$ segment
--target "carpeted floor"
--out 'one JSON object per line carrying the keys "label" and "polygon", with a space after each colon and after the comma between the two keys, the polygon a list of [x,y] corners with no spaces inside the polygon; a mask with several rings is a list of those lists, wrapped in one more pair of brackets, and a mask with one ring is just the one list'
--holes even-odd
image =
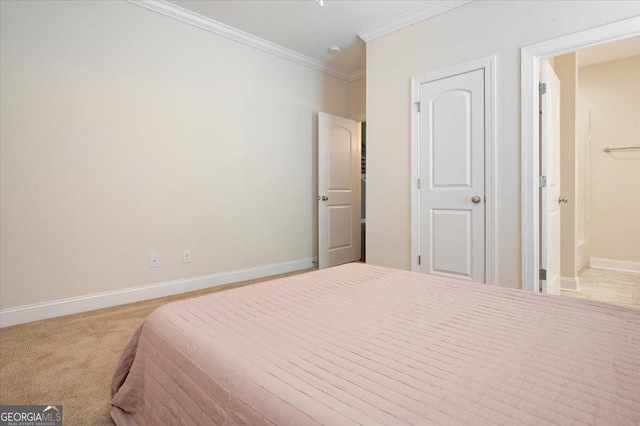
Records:
{"label": "carpeted floor", "polygon": [[0,404],[7,405],[40,404],[52,405],[63,404],[63,424],[68,425],[113,425],[110,415],[110,392],[111,378],[121,353],[136,329],[154,309],[169,302],[310,271],[311,269],[261,279],[246,281],[199,291],[142,302],[14,326],[0,329]]}

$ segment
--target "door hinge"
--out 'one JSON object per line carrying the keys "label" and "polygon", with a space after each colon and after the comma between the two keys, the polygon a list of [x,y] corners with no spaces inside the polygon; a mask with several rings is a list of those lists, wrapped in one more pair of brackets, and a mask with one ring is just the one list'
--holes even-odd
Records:
{"label": "door hinge", "polygon": [[540,83],[539,86],[539,95],[542,95],[546,94],[547,88],[546,83]]}
{"label": "door hinge", "polygon": [[421,255],[418,255],[418,265],[421,265]]}
{"label": "door hinge", "polygon": [[545,176],[540,176],[539,185],[542,189],[543,188],[547,186],[547,177]]}
{"label": "door hinge", "polygon": [[422,102],[419,101],[415,102],[415,103],[417,107],[418,112],[421,112],[421,103]]}
{"label": "door hinge", "polygon": [[539,272],[539,280],[547,280],[547,270],[545,269],[540,269]]}
{"label": "door hinge", "polygon": [[421,189],[421,180],[419,177],[417,180],[417,188],[420,189]]}

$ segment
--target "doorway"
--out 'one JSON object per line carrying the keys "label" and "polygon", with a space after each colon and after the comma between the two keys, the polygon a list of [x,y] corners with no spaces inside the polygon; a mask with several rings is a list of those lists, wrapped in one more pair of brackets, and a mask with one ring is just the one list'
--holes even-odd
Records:
{"label": "doorway", "polygon": [[[560,170],[561,196],[558,208],[561,212],[560,248],[559,253],[560,277],[556,293],[564,296],[640,307],[640,163],[639,129],[637,123],[640,98],[640,36],[554,57],[543,62],[556,71],[560,80],[562,99],[561,106]],[[541,164],[545,161],[543,133],[541,152]],[[551,276],[547,272],[547,291],[551,287]],[[544,130],[546,115],[542,114],[542,126]],[[550,95],[549,90],[542,98]]]}
{"label": "doorway", "polygon": [[318,225],[319,247],[319,268],[322,269],[358,260],[361,256],[360,213],[361,200],[360,195],[360,164],[361,160],[360,124],[353,120],[320,112],[318,118]]}
{"label": "doorway", "polygon": [[[522,241],[523,289],[538,292],[546,280],[543,272],[544,260],[538,255],[548,248],[539,240],[541,217],[541,205],[539,195],[543,181],[539,168],[542,157],[542,147],[538,145],[540,130],[538,103],[539,99],[538,74],[541,60],[571,54],[584,48],[630,38],[640,35],[640,18],[633,18],[628,20],[522,48],[522,184]],[[584,209],[585,204],[584,195],[584,180],[577,177],[579,173],[571,173],[575,180],[569,187],[570,191],[568,195],[565,187],[562,191],[562,196],[558,197],[565,219],[561,224],[566,225],[568,217],[573,236],[573,253],[567,262],[576,269],[573,277],[563,277],[563,292],[576,291],[580,288],[580,269],[584,270],[585,253],[589,253],[584,238],[585,218],[574,216],[576,210]],[[556,63],[556,68],[566,66],[567,57],[560,59],[560,64]],[[582,135],[574,135],[573,141],[584,141]],[[576,188],[583,192],[582,197],[577,197]],[[576,126],[573,130],[579,134],[581,127]],[[573,210],[568,216],[564,210]],[[571,203],[572,209],[564,208]]]}

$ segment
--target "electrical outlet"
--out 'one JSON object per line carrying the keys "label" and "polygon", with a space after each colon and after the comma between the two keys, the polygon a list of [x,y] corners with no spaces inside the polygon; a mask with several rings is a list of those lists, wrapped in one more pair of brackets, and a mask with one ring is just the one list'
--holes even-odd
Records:
{"label": "electrical outlet", "polygon": [[160,257],[159,253],[151,253],[149,256],[149,267],[151,268],[155,268],[159,267],[159,263]]}
{"label": "electrical outlet", "polygon": [[183,250],[183,263],[190,263],[191,261],[191,250]]}

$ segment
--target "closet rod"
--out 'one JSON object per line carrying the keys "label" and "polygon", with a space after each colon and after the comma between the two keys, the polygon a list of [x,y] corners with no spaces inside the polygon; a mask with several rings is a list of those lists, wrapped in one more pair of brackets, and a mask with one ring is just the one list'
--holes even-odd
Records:
{"label": "closet rod", "polygon": [[604,150],[605,153],[608,153],[612,151],[619,151],[636,150],[640,150],[640,146],[636,146],[632,147],[626,147],[612,148],[606,147]]}

